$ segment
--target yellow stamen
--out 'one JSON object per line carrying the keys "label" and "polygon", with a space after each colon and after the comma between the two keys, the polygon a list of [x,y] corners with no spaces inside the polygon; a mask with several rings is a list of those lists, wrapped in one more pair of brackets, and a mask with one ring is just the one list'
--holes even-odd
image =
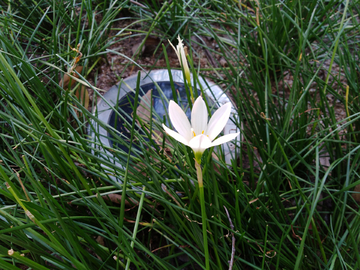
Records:
{"label": "yellow stamen", "polygon": [[[196,137],[196,134],[192,128],[193,136],[194,137]],[[203,129],[202,134],[204,134],[204,130]],[[208,135],[207,134],[207,136],[208,136]]]}

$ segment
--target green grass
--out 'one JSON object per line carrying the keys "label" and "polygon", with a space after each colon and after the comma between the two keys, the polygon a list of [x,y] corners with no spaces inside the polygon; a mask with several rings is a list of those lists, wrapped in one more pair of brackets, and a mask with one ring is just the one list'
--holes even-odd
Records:
{"label": "green grass", "polygon": [[[88,111],[72,91],[64,91],[59,82],[64,73],[72,67],[77,43],[83,55],[77,65],[85,66],[78,80],[87,85],[89,79],[96,81],[101,62],[108,52],[108,48],[119,40],[131,39],[130,30],[145,38],[151,35],[176,42],[178,33],[190,49],[194,73],[207,76],[228,91],[237,106],[239,123],[244,140],[236,145],[239,155],[229,167],[220,154],[216,160],[209,149],[203,156],[204,185],[211,269],[228,269],[232,251],[232,233],[235,238],[234,269],[360,269],[359,242],[360,225],[359,204],[353,197],[355,187],[359,185],[360,77],[360,43],[359,1],[337,1],[263,0],[243,2],[229,1],[75,1],[58,3],[45,1],[0,1],[0,26],[0,161],[0,269],[205,269],[201,219],[201,210],[196,182],[196,174],[192,151],[168,138],[172,145],[157,147],[155,140],[145,140],[137,130],[147,125],[140,118],[127,124],[134,140],[128,153],[114,148],[113,156],[121,166],[113,165],[112,156],[100,156],[87,132],[97,122],[113,133],[117,142],[124,145],[128,143]],[[199,47],[216,61],[207,67],[200,65]],[[113,30],[113,24],[131,18],[133,23],[127,28]],[[94,92],[93,107],[101,92],[94,85],[88,85]],[[120,204],[109,200],[107,196],[122,195]],[[159,44],[157,58],[165,58],[163,47]],[[161,121],[154,119],[153,126],[161,131]],[[109,174],[115,174],[123,183],[115,182]],[[324,157],[330,159],[328,168],[321,162]],[[207,46],[205,40],[217,44],[217,48]],[[141,30],[132,29],[136,22],[141,26]],[[132,61],[136,64],[140,58],[134,57]],[[231,230],[229,216],[234,226]],[[134,151],[136,145],[142,151]]]}

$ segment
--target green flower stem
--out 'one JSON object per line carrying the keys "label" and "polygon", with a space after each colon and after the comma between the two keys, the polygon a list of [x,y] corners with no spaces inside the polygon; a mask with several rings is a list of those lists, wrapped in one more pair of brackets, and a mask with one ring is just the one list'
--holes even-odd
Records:
{"label": "green flower stem", "polygon": [[[192,102],[193,104],[194,102],[194,94],[193,90],[192,85],[190,74],[190,69],[188,73],[185,73],[186,80],[187,80],[190,91]],[[186,57],[189,64],[189,67],[191,67],[193,74],[197,74],[194,72],[194,68],[192,60],[189,54],[187,54]],[[194,82],[195,88],[196,90],[196,86],[195,81],[196,83],[195,77],[197,80],[197,76],[194,76]]]}
{"label": "green flower stem", "polygon": [[186,82],[189,88],[190,92],[191,103],[194,104],[195,98],[194,100],[194,95],[192,86],[190,77],[190,73],[188,73],[185,71],[183,71],[184,73],[185,78],[184,83]]}
{"label": "green flower stem", "polygon": [[188,85],[190,89],[191,99],[192,103],[194,103],[194,96],[191,84],[190,82],[189,85]]}
{"label": "green flower stem", "polygon": [[204,193],[202,170],[200,164],[201,160],[201,158],[199,163],[198,159],[195,159],[195,165],[197,172],[197,176],[198,180],[200,197],[201,209],[202,220],[203,240],[205,256],[206,269],[209,270],[210,268],[210,263],[208,246],[207,237],[207,231],[206,227],[207,221],[205,204]]}

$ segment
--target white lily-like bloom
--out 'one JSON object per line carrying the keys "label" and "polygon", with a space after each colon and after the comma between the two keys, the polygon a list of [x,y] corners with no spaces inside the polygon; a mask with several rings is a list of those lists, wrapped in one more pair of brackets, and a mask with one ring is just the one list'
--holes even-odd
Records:
{"label": "white lily-like bloom", "polygon": [[172,130],[164,125],[162,125],[167,134],[174,138],[176,140],[192,148],[195,154],[195,158],[199,162],[204,151],[208,148],[222,144],[230,141],[237,137],[240,133],[233,133],[216,138],[224,128],[228,121],[231,111],[231,103],[229,102],[221,106],[212,116],[208,123],[208,114],[205,102],[201,96],[199,96],[194,103],[191,115],[191,125],[186,115],[179,105],[171,100],[169,104],[169,115],[171,122],[176,130],[177,131]]}
{"label": "white lily-like bloom", "polygon": [[176,53],[179,61],[183,68],[184,69],[185,77],[188,83],[191,85],[190,74],[190,70],[188,64],[184,47],[183,41],[178,35],[178,44],[175,49],[172,43],[168,40],[170,44]]}

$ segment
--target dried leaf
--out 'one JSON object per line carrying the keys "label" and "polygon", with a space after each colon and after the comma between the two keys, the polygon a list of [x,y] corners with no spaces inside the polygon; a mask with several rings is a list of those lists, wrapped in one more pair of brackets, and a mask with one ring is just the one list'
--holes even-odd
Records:
{"label": "dried leaf", "polygon": [[[59,85],[63,87],[66,91],[69,87],[69,83],[71,78],[69,74],[65,73],[63,78],[60,80]],[[74,69],[79,73],[81,73],[83,68],[83,66],[78,66]],[[72,79],[71,82],[70,88],[73,87],[76,81],[77,80]],[[71,75],[76,78],[79,78],[78,74],[75,72],[74,71]]]}
{"label": "dried leaf", "polygon": [[330,155],[327,153],[324,154],[324,155],[319,158],[319,163],[326,169],[328,169],[330,166]]}
{"label": "dried leaf", "polygon": [[141,46],[142,42],[141,40],[140,42],[136,44],[132,47],[132,51],[133,55],[137,55],[138,54],[142,55],[145,50],[146,45],[145,44],[141,47],[141,51],[139,52],[140,49],[138,48]]}
{"label": "dried leaf", "polygon": [[86,108],[88,108],[89,104],[89,95],[88,91],[84,85],[81,85],[75,92],[76,97],[80,100],[81,104]]}
{"label": "dried leaf", "polygon": [[[215,162],[213,162],[213,166],[215,171],[218,173],[220,173],[220,166]],[[212,154],[212,158],[217,161],[219,161],[219,159],[217,155],[213,152]]]}
{"label": "dried leaf", "polygon": [[[143,40],[143,39],[141,40],[132,47],[132,52],[134,56],[138,54],[141,56],[144,55],[150,55],[154,53],[160,42],[160,39],[156,37],[147,37],[147,38],[142,46]],[[140,52],[140,47],[142,44],[141,50]]]}
{"label": "dried leaf", "polygon": [[[121,200],[122,196],[119,194],[108,194],[110,195],[103,196],[101,197],[105,200],[109,200],[114,203],[119,204],[121,204]],[[127,198],[125,201],[125,205],[130,206],[137,205],[138,203],[130,198]],[[131,204],[130,202],[131,200]]]}
{"label": "dried leaf", "polygon": [[104,237],[100,236],[99,235],[96,239],[96,242],[101,245],[104,246],[105,246],[104,239]]}
{"label": "dried leaf", "polygon": [[[65,90],[71,89],[75,84],[78,81],[73,78],[79,78],[79,75],[76,73],[81,73],[83,69],[83,66],[78,66],[74,69],[78,72],[72,72],[70,77],[69,73],[65,73],[63,78],[61,79],[59,83],[64,89]],[[88,109],[89,103],[89,94],[85,86],[84,85],[80,85],[75,91],[75,95],[79,100],[84,107]],[[77,116],[79,117],[81,116],[81,112],[77,110]]]}
{"label": "dried leaf", "polygon": [[359,185],[355,186],[355,187],[354,191],[358,193],[353,193],[352,196],[356,202],[360,203],[360,185]]}
{"label": "dried leaf", "polygon": [[151,89],[143,96],[138,107],[136,111],[136,114],[142,119],[144,123],[150,123],[150,119],[151,117],[150,113],[151,111],[150,106],[152,102],[151,101],[152,89]]}

